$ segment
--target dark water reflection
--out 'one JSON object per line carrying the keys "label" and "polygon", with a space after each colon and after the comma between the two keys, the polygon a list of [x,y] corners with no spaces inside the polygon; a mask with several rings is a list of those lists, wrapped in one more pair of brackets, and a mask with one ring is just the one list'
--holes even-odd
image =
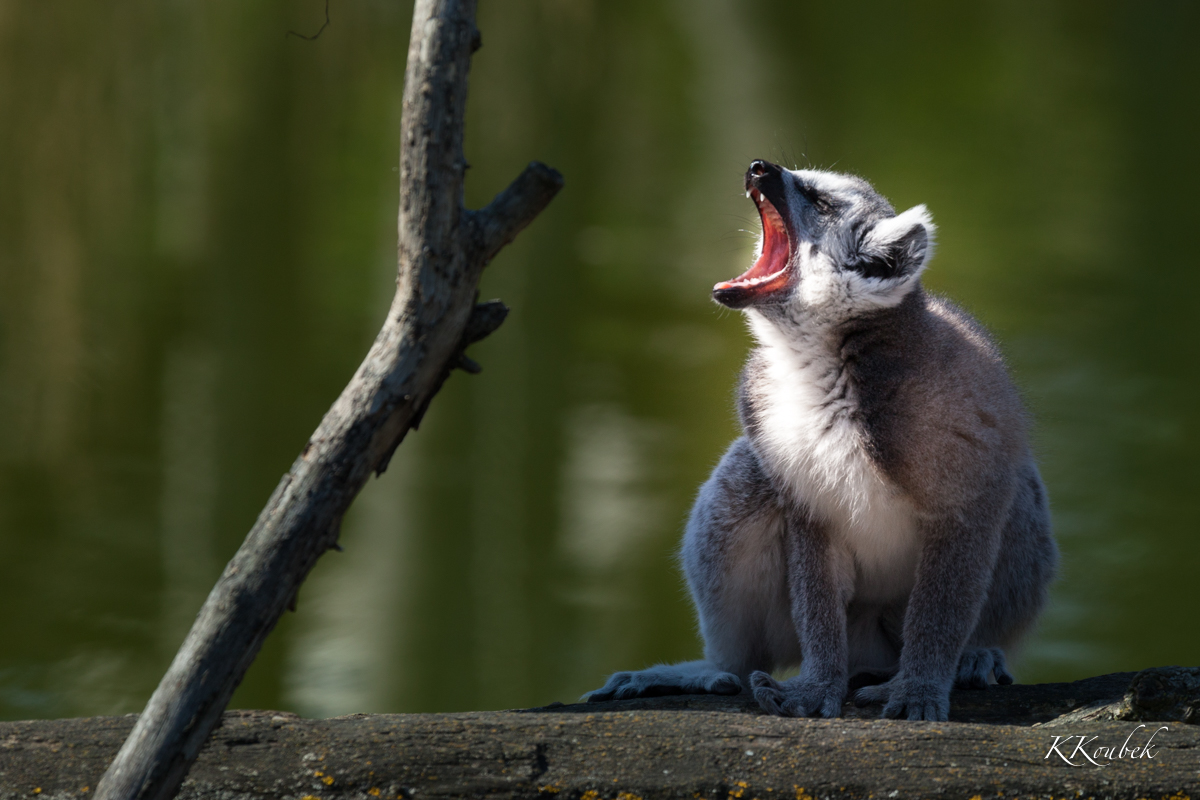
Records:
{"label": "dark water reflection", "polygon": [[[757,223],[738,183],[753,156],[860,172],[902,207],[927,202],[942,229],[928,284],[962,301],[999,334],[1032,408],[1065,564],[1049,613],[1015,667],[1026,682],[1200,660],[1196,623],[1196,342],[1190,306],[1197,293],[1197,12],[1182,5],[922,6],[699,1],[510,2],[482,4],[485,45],[474,62],[468,136],[468,204],[481,205],[532,157],[562,169],[569,187],[487,274],[484,295],[503,297],[515,310],[499,334],[476,348],[484,374],[455,377],[383,479],[372,483],[345,520],[345,553],[327,555],[250,672],[234,703],[314,714],[513,707],[574,698],[612,670],[695,656],[699,645],[672,553],[693,491],[734,433],[730,389],[749,341],[739,318],[710,304],[707,287],[744,269]],[[144,704],[224,562],[362,355],[381,320],[393,283],[398,110],[410,8],[381,0],[333,3],[333,25],[313,44],[283,35],[320,26],[321,2],[0,2],[0,599],[6,612],[0,647],[0,718],[131,712]]]}

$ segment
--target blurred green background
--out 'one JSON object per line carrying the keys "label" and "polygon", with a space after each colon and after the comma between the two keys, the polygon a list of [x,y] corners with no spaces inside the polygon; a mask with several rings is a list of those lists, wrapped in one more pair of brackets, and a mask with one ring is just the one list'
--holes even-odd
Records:
{"label": "blurred green background", "polygon": [[[962,302],[997,333],[1030,405],[1064,562],[1049,610],[1014,668],[1025,683],[1199,660],[1196,510],[1196,283],[1198,10],[1184,3],[806,3],[740,0],[483,0],[479,16],[485,47],[474,57],[467,133],[468,205],[482,205],[534,157],[561,169],[568,184],[546,213],[489,267],[483,291],[514,309],[503,329],[473,350],[483,374],[454,376],[384,477],[370,484],[345,520],[342,552],[324,557],[235,696],[234,706],[293,710],[305,715],[505,708],[571,700],[617,669],[694,657],[700,648],[674,551],[693,492],[735,433],[731,388],[749,343],[741,318],[710,303],[710,285],[746,268],[759,223],[740,183],[752,157],[863,174],[900,208],[927,202],[940,226],[940,246],[926,283]],[[322,0],[0,0],[0,719],[109,714],[141,709],[217,574],[368,347],[394,289],[399,108],[411,4],[378,0],[332,0],[331,24],[315,42],[284,35],[321,27]]]}

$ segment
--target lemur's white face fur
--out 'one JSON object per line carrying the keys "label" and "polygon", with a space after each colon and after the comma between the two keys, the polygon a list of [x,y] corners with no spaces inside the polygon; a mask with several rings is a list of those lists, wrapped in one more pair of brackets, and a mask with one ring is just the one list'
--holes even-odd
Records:
{"label": "lemur's white face fur", "polygon": [[789,310],[792,317],[817,316],[832,321],[848,319],[870,311],[897,305],[915,286],[932,253],[935,227],[923,204],[897,215],[891,205],[862,178],[813,170],[790,170],[759,159],[752,163],[745,176],[746,195],[755,202],[761,216],[763,232],[756,261],[749,270],[737,278],[717,284],[712,291],[715,301],[732,308],[755,307],[764,312]]}

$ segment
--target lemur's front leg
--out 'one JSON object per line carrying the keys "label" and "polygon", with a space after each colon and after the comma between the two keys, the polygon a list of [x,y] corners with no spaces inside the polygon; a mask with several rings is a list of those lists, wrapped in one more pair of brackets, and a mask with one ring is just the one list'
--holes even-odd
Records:
{"label": "lemur's front leg", "polygon": [[987,594],[999,547],[999,523],[978,513],[973,515],[957,514],[922,522],[925,541],[918,565],[916,580],[905,614],[899,672],[885,683],[860,689],[855,696],[857,704],[884,703],[882,717],[914,720],[944,721],[948,719],[950,693],[959,671],[959,662],[964,648],[976,625]]}
{"label": "lemur's front leg", "polygon": [[754,697],[763,709],[774,715],[838,717],[848,688],[848,654],[846,608],[853,590],[854,567],[849,555],[833,545],[826,530],[806,514],[789,514],[785,533],[788,564],[788,585],[792,616],[800,642],[802,657],[800,674],[780,683],[763,671],[751,673],[750,682]]}

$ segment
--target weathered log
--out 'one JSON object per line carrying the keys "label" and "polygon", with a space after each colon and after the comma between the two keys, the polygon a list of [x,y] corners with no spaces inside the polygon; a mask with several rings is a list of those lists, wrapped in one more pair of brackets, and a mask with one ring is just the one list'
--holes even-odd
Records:
{"label": "weathered log", "polygon": [[503,309],[493,305],[475,306],[478,281],[485,264],[544,208],[562,185],[561,175],[544,165],[532,164],[484,210],[469,211],[463,208],[463,124],[471,53],[479,46],[474,0],[418,0],[415,5],[404,88],[401,139],[398,286],[388,317],[367,356],[272,495],[246,539],[211,592],[185,642],[96,790],[98,800],[166,800],[174,795],[260,647],[320,555],[336,546],[342,516],[373,470],[381,471],[407,431],[416,425],[449,372],[456,366],[478,371],[463,354],[465,346],[495,329],[503,318]]}
{"label": "weathered log", "polygon": [[[847,718],[830,720],[785,719],[765,716],[749,697],[682,696],[504,712],[409,715],[360,715],[315,721],[271,712],[231,712],[203,750],[179,795],[183,798],[363,798],[458,797],[610,799],[655,798],[791,798],[1028,797],[1186,798],[1200,796],[1200,726],[1177,722],[1095,721],[1048,725],[1081,707],[1121,704],[1155,682],[1154,698],[1189,690],[1187,671],[1164,670],[1120,674],[1061,684],[999,687],[953,693],[950,723],[866,719],[880,710],[844,707]],[[72,720],[0,723],[0,799],[83,796],[133,723],[131,716]],[[1089,740],[1085,752],[1096,757],[1098,747],[1114,747],[1113,757],[1100,756],[1096,767],[1074,749],[1080,735]]]}

